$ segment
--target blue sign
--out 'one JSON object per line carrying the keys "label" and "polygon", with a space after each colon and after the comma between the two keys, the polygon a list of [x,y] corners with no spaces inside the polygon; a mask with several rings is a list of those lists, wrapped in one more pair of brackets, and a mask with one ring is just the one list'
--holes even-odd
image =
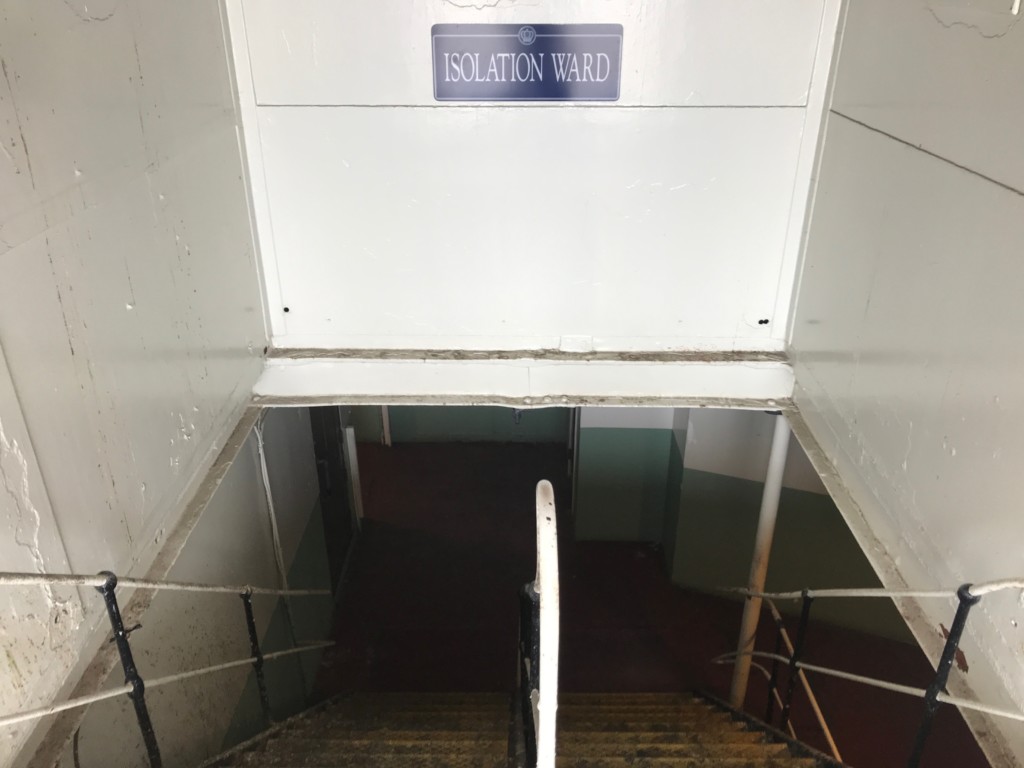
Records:
{"label": "blue sign", "polygon": [[500,24],[436,24],[432,28],[434,96],[437,101],[616,101],[619,97],[623,31],[621,25],[603,24],[548,24],[526,25]]}

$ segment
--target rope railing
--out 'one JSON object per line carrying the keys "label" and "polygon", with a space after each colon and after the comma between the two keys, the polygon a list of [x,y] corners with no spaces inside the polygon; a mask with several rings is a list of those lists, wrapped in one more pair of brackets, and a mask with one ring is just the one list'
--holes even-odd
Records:
{"label": "rope railing", "polygon": [[[143,589],[161,591],[178,591],[202,593],[237,594],[247,593],[255,595],[288,596],[325,596],[331,594],[329,590],[319,589],[282,589],[243,585],[215,585],[189,582],[161,581],[118,577],[117,586],[129,589]],[[0,587],[11,586],[68,586],[102,588],[106,583],[106,575],[47,574],[16,572],[0,572]]]}
{"label": "rope railing", "polygon": [[[0,716],[0,728],[34,720],[73,709],[82,707],[131,693],[132,685],[127,683],[118,687],[68,700],[47,706],[8,715]],[[187,679],[238,667],[252,665],[252,657],[246,658],[152,679],[146,681],[146,688],[154,688]],[[318,642],[262,655],[264,660],[270,660],[308,651],[333,646],[331,642]]]}
{"label": "rope railing", "polygon": [[[927,689],[892,682],[839,670],[833,668],[797,661],[796,665],[799,669],[866,685],[880,689],[924,699],[928,693]],[[953,696],[939,692],[938,701],[959,707],[1024,722],[1024,712],[1002,708],[976,701]],[[741,654],[757,658],[774,660],[786,664],[790,663],[790,657],[775,653],[754,651]],[[711,663],[728,663],[741,653],[734,651],[717,656]]]}
{"label": "rope railing", "polygon": [[[945,691],[949,675],[971,608],[987,596],[998,592],[1024,590],[1024,578],[1014,577],[975,584],[964,584],[955,589],[931,590],[870,588],[832,589],[808,589],[784,592],[764,592],[741,588],[729,588],[718,591],[762,600],[768,604],[778,629],[776,653],[750,650],[739,650],[716,657],[712,663],[737,663],[742,657],[769,659],[774,663],[769,678],[768,720],[770,719],[777,668],[780,663],[789,665],[789,689],[783,703],[783,725],[786,725],[795,681],[800,680],[837,762],[841,760],[822,713],[804,672],[812,672],[922,699],[925,703],[925,711],[907,763],[908,768],[919,766],[938,704],[950,704],[959,708],[1024,722],[1024,712],[951,695]],[[919,688],[803,662],[800,658],[812,601],[821,598],[872,598],[903,599],[956,598],[958,604],[933,680],[927,688]],[[803,601],[797,640],[795,646],[789,639],[773,600],[796,600]],[[779,653],[784,641],[789,655]]]}
{"label": "rope railing", "polygon": [[[243,585],[215,585],[198,583],[126,578],[120,579],[112,572],[103,572],[97,575],[0,572],[0,587],[60,586],[96,588],[103,597],[118,653],[125,676],[125,683],[121,686],[33,709],[0,716],[0,728],[11,726],[126,695],[131,698],[151,768],[162,768],[162,758],[145,699],[145,689],[169,684],[250,664],[255,672],[264,718],[268,725],[273,721],[263,668],[266,661],[332,646],[330,642],[305,643],[292,648],[266,654],[262,653],[253,612],[252,595],[268,595],[281,597],[328,596],[332,593],[324,589],[282,589]],[[139,627],[125,629],[116,593],[118,588],[215,594],[234,594],[242,599],[251,653],[250,657],[171,674],[144,682],[136,667],[128,635]]]}
{"label": "rope railing", "polygon": [[[753,592],[745,588],[725,588],[718,591],[750,597],[778,600],[801,600],[805,595],[811,598],[888,598],[892,599],[907,598],[958,598],[960,588],[928,590],[870,588],[815,589],[781,592]],[[974,597],[982,597],[996,592],[1010,590],[1024,590],[1024,578],[1011,578],[970,585],[969,594]]]}

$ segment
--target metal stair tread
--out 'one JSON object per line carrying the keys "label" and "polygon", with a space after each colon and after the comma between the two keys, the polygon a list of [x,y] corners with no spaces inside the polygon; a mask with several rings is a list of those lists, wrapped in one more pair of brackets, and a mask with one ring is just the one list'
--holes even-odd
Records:
{"label": "metal stair tread", "polygon": [[777,757],[752,758],[734,757],[703,758],[669,757],[592,757],[580,758],[559,756],[556,761],[557,768],[815,768],[817,762],[811,758],[799,758],[788,755]]}
{"label": "metal stair tread", "polygon": [[[251,768],[349,768],[401,766],[405,768],[508,768],[511,703],[507,694],[350,694],[279,725],[275,730],[217,765]],[[773,742],[766,734],[706,701],[687,694],[564,694],[558,710],[558,768],[806,768],[817,765],[813,758],[794,757],[786,744]]]}
{"label": "metal stair tread", "polygon": [[677,757],[710,758],[734,757],[751,758],[789,755],[788,748],[785,744],[771,743],[729,744],[701,744],[697,743],[685,744],[649,745],[601,743],[593,744],[564,745],[558,749],[558,756],[563,757],[619,757],[658,758]]}
{"label": "metal stair tread", "polygon": [[673,731],[586,732],[580,731],[567,731],[559,734],[559,744],[588,743],[646,744],[651,745],[685,743],[766,743],[765,733],[752,730],[734,729],[736,730],[688,731],[683,732]]}
{"label": "metal stair tread", "polygon": [[584,732],[599,731],[628,732],[643,731],[656,733],[663,732],[704,730],[735,731],[745,730],[746,726],[740,722],[726,718],[721,720],[701,721],[678,720],[674,721],[636,721],[619,719],[604,721],[599,719],[580,721],[559,721],[558,726],[559,732]]}

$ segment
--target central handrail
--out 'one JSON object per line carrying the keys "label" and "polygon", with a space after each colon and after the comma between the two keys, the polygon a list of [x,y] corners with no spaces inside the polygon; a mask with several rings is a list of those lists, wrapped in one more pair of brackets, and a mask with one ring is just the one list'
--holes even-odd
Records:
{"label": "central handrail", "polygon": [[536,569],[534,581],[524,586],[520,597],[519,663],[519,700],[521,709],[526,768],[554,768],[556,756],[557,692],[559,640],[559,587],[557,530],[553,488],[547,480],[541,480],[536,487]]}
{"label": "central handrail", "polygon": [[535,589],[539,596],[539,620],[540,627],[538,696],[535,704],[537,731],[537,768],[555,768],[559,639],[559,577],[556,514],[553,487],[549,481],[543,480],[538,483],[536,491],[537,547],[537,561]]}

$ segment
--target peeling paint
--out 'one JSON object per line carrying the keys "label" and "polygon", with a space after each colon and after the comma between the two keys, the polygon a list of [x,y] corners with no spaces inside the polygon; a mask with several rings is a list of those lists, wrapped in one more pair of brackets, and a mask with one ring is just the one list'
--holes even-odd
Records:
{"label": "peeling paint", "polygon": [[1020,15],[1010,14],[1008,5],[1004,14],[943,0],[943,2],[929,2],[926,6],[927,13],[942,27],[949,30],[959,29],[969,31],[989,40],[1005,37],[1021,19]]}
{"label": "peeling paint", "polygon": [[[263,361],[246,354],[247,342],[266,345],[242,168],[240,139],[221,4],[126,3],[122,0],[65,0],[27,5],[0,30],[1,167],[9,178],[0,246],[9,280],[0,282],[0,328],[32,328],[32,333],[6,333],[0,358],[0,548],[6,570],[93,572],[102,568],[139,575],[166,565],[164,550],[181,551],[176,523],[243,409]],[[32,588],[0,594],[0,712],[65,698],[105,638],[102,605],[90,591]],[[7,766],[24,744],[20,765],[36,750],[52,721],[57,749],[63,741],[59,718],[0,732],[0,766]],[[67,61],[89,61],[89,66],[59,66],[52,54],[59,48]],[[180,266],[175,259],[175,229],[185,243]]]}
{"label": "peeling paint", "polygon": [[[0,482],[13,503],[13,508],[18,510],[18,521],[15,528],[15,541],[29,552],[38,572],[44,572],[45,564],[39,545],[39,535],[41,524],[39,512],[31,498],[28,463],[21,451],[16,440],[8,438],[2,420],[0,420]],[[45,587],[52,601],[52,587]]]}
{"label": "peeling paint", "polygon": [[532,2],[528,3],[517,0],[443,0],[447,4],[458,8],[479,10],[509,7],[539,6],[540,2]]}

